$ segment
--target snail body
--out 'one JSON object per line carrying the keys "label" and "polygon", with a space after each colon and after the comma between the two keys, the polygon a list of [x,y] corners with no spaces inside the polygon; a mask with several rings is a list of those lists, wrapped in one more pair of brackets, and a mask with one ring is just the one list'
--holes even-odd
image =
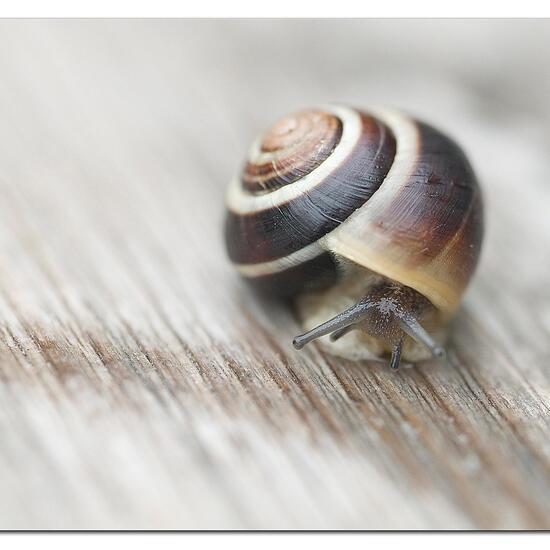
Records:
{"label": "snail body", "polygon": [[[397,367],[400,357],[413,361],[444,353],[435,339],[442,340],[446,323],[457,308],[478,261],[483,233],[483,206],[475,174],[460,147],[436,129],[396,111],[382,110],[361,111],[347,107],[333,106],[311,109],[283,118],[253,145],[241,175],[232,181],[227,192],[226,243],[229,257],[243,277],[260,289],[283,296],[299,296],[298,307],[308,332],[293,341],[298,349],[315,338],[331,333],[332,351],[356,357],[392,352],[392,366]],[[355,328],[354,337],[341,338]]]}

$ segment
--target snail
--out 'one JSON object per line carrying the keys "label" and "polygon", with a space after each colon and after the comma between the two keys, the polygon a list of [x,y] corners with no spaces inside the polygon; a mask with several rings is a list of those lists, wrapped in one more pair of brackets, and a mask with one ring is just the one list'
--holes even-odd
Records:
{"label": "snail", "polygon": [[477,265],[483,236],[483,208],[481,192],[472,168],[460,146],[436,129],[401,112],[385,109],[360,110],[339,104],[309,109],[284,117],[253,144],[240,175],[229,184],[226,199],[225,241],[229,258],[242,276],[257,288],[284,297],[294,297],[306,331],[292,342],[297,350],[321,336],[330,335],[325,344],[335,354],[355,358],[371,358],[389,354],[391,368],[398,368],[401,358],[412,363],[432,357],[443,357],[446,328]]}

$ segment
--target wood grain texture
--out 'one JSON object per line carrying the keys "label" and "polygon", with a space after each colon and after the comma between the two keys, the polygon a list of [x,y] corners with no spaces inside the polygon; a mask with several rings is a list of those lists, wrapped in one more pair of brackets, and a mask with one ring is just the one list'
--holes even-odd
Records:
{"label": "wood grain texture", "polygon": [[[550,21],[274,21],[157,21],[1,21],[0,33],[0,528],[548,528],[550,503],[550,247],[549,70]],[[483,184],[487,208],[487,235],[481,265],[454,323],[447,365],[431,363],[394,373],[376,364],[347,362],[321,353],[318,347],[296,353],[289,344],[299,327],[286,306],[259,299],[237,278],[225,256],[222,237],[223,191],[253,136],[285,113],[329,100],[364,106],[382,104],[399,106],[452,134],[466,148]]]}

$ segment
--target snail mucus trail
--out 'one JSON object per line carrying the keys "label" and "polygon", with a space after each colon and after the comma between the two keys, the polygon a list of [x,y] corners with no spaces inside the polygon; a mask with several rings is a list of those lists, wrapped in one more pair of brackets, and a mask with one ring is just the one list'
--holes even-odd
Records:
{"label": "snail mucus trail", "polygon": [[[283,296],[318,296],[318,305],[304,317],[307,331],[293,340],[297,349],[322,336],[331,335],[327,344],[335,354],[344,354],[336,342],[355,328],[368,336],[368,345],[376,349],[376,354],[391,353],[390,366],[397,369],[401,358],[413,361],[445,355],[439,342],[442,329],[456,308],[477,264],[483,235],[482,202],[477,180],[462,150],[449,138],[433,128],[403,114],[387,110],[362,111],[333,105],[317,109],[309,109],[283,118],[253,144],[241,174],[233,180],[228,189],[225,233],[228,255],[242,276],[259,289]],[[325,301],[332,313],[319,320],[314,311],[322,312]],[[349,292],[355,277],[359,291]],[[353,269],[340,269],[345,264]]]}

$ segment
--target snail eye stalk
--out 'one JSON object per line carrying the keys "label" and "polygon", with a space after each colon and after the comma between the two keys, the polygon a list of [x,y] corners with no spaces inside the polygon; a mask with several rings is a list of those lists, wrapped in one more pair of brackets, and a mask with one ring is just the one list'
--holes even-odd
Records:
{"label": "snail eye stalk", "polygon": [[293,345],[295,349],[300,350],[306,345],[312,341],[323,336],[331,333],[335,333],[335,339],[338,339],[351,329],[350,327],[365,318],[368,314],[368,311],[373,305],[367,296],[346,310],[318,326],[305,333],[295,337],[293,341]]}
{"label": "snail eye stalk", "polygon": [[398,319],[403,331],[416,341],[426,346],[431,352],[433,357],[441,358],[445,356],[445,350],[437,344],[415,318],[409,315],[404,315]]}

